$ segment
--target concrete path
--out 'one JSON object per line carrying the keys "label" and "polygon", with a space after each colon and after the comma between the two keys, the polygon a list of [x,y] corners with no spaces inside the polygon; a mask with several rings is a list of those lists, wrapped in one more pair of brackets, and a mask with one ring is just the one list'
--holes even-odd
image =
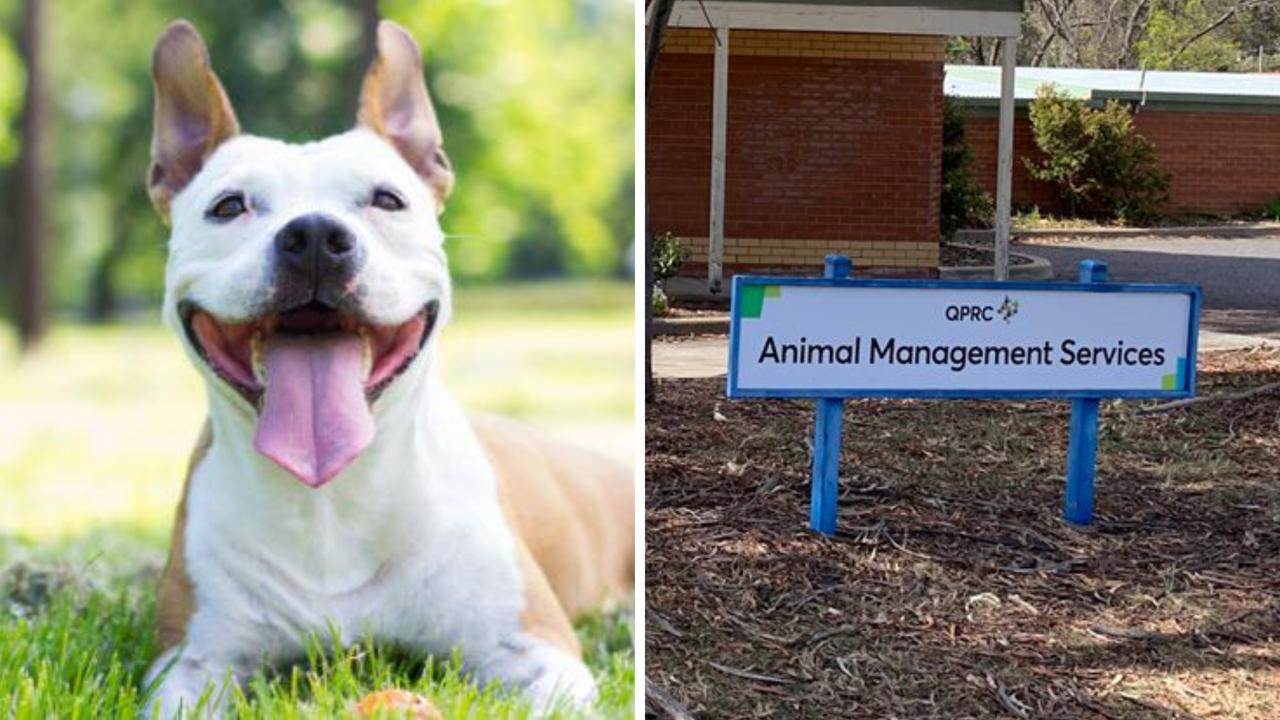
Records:
{"label": "concrete path", "polygon": [[713,377],[727,374],[727,336],[713,336],[689,339],[673,340],[654,339],[652,353],[654,376],[672,378],[694,378]]}
{"label": "concrete path", "polygon": [[[705,378],[725,375],[727,366],[727,336],[717,336],[678,340],[655,340],[653,347],[653,364],[655,376],[669,378]],[[1280,340],[1253,336],[1203,331],[1198,339],[1200,352],[1263,346],[1280,348]]]}

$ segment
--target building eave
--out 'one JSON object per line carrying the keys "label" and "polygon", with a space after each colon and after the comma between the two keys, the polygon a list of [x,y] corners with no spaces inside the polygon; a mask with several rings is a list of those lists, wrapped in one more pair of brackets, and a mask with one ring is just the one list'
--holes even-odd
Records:
{"label": "building eave", "polygon": [[741,0],[677,0],[669,24],[673,27],[685,27],[833,32],[852,32],[946,36],[969,35],[992,37],[1015,37],[1021,32],[1021,10],[989,9],[993,7],[1010,7],[1008,3],[980,2],[937,3],[900,3],[886,2],[870,3],[811,0],[804,2]]}

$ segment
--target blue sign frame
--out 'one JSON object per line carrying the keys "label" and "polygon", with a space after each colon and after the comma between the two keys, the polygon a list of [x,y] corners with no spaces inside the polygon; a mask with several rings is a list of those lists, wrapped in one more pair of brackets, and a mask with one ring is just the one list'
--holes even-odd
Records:
{"label": "blue sign frame", "polygon": [[[835,534],[838,508],[838,481],[842,435],[844,399],[854,397],[915,398],[1069,398],[1072,402],[1063,511],[1066,521],[1087,526],[1093,521],[1099,399],[1107,397],[1148,398],[1181,398],[1194,396],[1201,296],[1201,289],[1194,285],[1105,283],[1108,267],[1103,261],[1083,260],[1079,265],[1079,282],[933,281],[879,279],[849,280],[853,265],[846,255],[828,255],[825,262],[824,277],[735,276],[733,280],[727,397],[816,398],[810,512],[810,526],[819,533]],[[1171,390],[1061,390],[876,390],[864,389],[743,390],[737,386],[737,370],[741,290],[750,285],[1022,290],[1034,291],[1045,290],[1097,292],[1183,293],[1190,296],[1188,347],[1178,371],[1182,387]]]}
{"label": "blue sign frame", "polygon": [[[1195,366],[1202,290],[1197,285],[1084,282],[1059,282],[863,279],[737,275],[732,281],[727,398],[967,398],[971,399],[1134,398],[1162,398],[1171,399],[1193,397],[1196,391]],[[743,389],[738,386],[737,377],[741,290],[750,285],[879,288],[978,289],[1038,291],[1048,290],[1111,293],[1175,293],[1189,295],[1191,299],[1187,349],[1183,356],[1190,367],[1179,368],[1183,386],[1173,390],[1030,390],[1020,389],[998,390],[914,390],[838,389]]]}

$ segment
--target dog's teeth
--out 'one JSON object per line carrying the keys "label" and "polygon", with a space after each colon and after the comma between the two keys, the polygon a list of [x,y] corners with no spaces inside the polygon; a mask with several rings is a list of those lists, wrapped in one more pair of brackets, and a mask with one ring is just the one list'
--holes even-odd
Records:
{"label": "dog's teeth", "polygon": [[251,368],[255,379],[261,384],[265,386],[266,380],[265,366],[263,354],[263,333],[260,331],[254,333],[251,339]]}
{"label": "dog's teeth", "polygon": [[362,351],[362,367],[363,379],[367,380],[371,375],[373,367],[373,357],[372,338],[366,326],[360,326],[357,331],[363,340]]}

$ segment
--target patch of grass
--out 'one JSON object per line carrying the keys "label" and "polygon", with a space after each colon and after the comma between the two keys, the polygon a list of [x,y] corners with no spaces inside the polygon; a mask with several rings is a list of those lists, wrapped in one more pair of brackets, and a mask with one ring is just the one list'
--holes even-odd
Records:
{"label": "patch of grass", "polygon": [[[138,683],[150,657],[152,597],[187,459],[205,412],[204,387],[169,331],[155,318],[137,318],[132,323],[103,327],[59,325],[35,354],[18,358],[11,333],[0,331],[0,571],[21,562],[35,569],[26,577],[47,577],[46,591],[17,593],[12,586],[0,593],[0,717],[132,717],[139,706]],[[509,284],[461,288],[456,292],[454,320],[441,334],[441,362],[449,385],[467,407],[518,416],[554,435],[593,446],[630,463],[633,420],[633,289],[627,282]],[[321,665],[257,680],[238,714],[249,717],[324,717],[342,711],[361,694],[390,683],[424,692],[449,713],[522,717],[519,703],[497,689],[481,691],[467,685],[445,658],[427,667],[422,658],[397,658],[388,650],[363,645],[334,655]],[[588,618],[578,631],[601,686],[600,711],[607,717],[628,717],[633,694],[634,665],[629,617]]]}
{"label": "patch of grass", "polygon": [[[15,719],[137,717],[147,700],[142,678],[152,658],[154,597],[118,580],[102,590],[75,578],[75,573],[30,571],[18,565],[0,582],[0,715]],[[399,687],[426,696],[449,717],[499,717],[515,719],[529,717],[528,703],[497,685],[478,687],[463,674],[456,658],[420,658],[377,643],[357,642],[333,653],[330,638],[312,638],[305,662],[251,678],[244,691],[236,692],[230,702],[233,716],[245,718],[321,718],[345,716],[360,697],[376,690]],[[631,646],[631,619],[621,614],[583,619],[577,629],[602,691],[596,710],[602,718],[630,718],[634,675]],[[573,717],[564,711],[556,717]]]}
{"label": "patch of grass", "polygon": [[[1280,198],[1260,210],[1229,215],[1213,213],[1180,213],[1155,217],[1141,224],[1148,227],[1200,227],[1252,223],[1261,220],[1280,220]],[[1129,227],[1133,226],[1122,222],[1067,216],[1057,216],[1041,212],[1037,206],[1013,213],[1012,224],[1015,230],[1087,230]]]}
{"label": "patch of grass", "polygon": [[1027,210],[1016,212],[1011,219],[1012,224],[1015,229],[1082,229],[1098,227],[1105,224],[1093,220],[1071,217],[1060,217],[1049,214],[1042,214],[1037,205]]}
{"label": "patch of grass", "polygon": [[0,709],[8,718],[89,717],[135,717],[141,706],[140,681],[148,663],[151,638],[150,609],[142,611],[122,595],[90,593],[81,598],[75,590],[59,589],[43,600],[43,608],[21,603],[9,596],[7,612],[0,609]]}

